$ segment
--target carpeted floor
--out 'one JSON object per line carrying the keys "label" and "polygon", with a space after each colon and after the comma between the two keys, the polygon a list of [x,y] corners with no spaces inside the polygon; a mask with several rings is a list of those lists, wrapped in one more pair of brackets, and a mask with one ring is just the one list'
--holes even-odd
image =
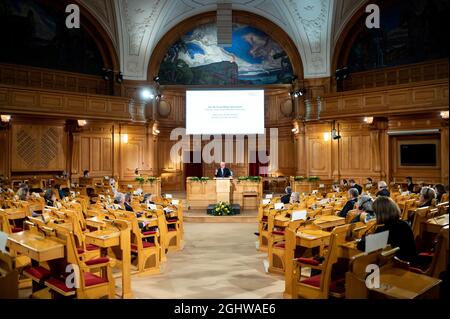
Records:
{"label": "carpeted floor", "polygon": [[[265,273],[263,264],[263,260],[267,258],[266,254],[256,251],[255,244],[257,237],[253,234],[256,230],[256,224],[230,224],[226,223],[212,224],[204,224],[185,223],[185,234],[184,247],[182,251],[169,253],[168,260],[163,266],[163,271],[161,275],[146,276],[132,275],[132,288],[135,298],[143,299],[147,298],[192,299],[200,298],[204,299],[217,298],[281,298],[284,290],[284,276]],[[116,279],[116,284],[120,285],[120,279]]]}

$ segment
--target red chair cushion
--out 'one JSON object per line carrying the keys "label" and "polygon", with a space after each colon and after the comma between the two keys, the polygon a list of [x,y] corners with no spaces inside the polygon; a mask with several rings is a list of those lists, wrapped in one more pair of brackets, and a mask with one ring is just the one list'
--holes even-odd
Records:
{"label": "red chair cushion", "polygon": [[100,248],[97,246],[92,244],[88,244],[87,246],[86,244],[86,250],[88,251],[92,251],[97,250]]}
{"label": "red chair cushion", "polygon": [[178,219],[176,218],[172,218],[174,219],[168,219],[167,222],[172,223],[174,223],[178,221]]}
{"label": "red chair cushion", "polygon": [[421,257],[433,257],[434,255],[434,253],[432,252],[422,252],[418,254],[420,258]]}
{"label": "red chair cushion", "polygon": [[[143,243],[143,248],[155,247],[155,245],[156,244],[152,243],[146,241],[141,242]],[[131,244],[131,250],[136,251],[137,251],[138,248],[136,244]]]}
{"label": "red chair cushion", "polygon": [[176,231],[176,228],[169,228],[168,230],[169,232],[173,232]]}
{"label": "red chair cushion", "polygon": [[86,261],[85,264],[89,266],[91,265],[95,265],[100,264],[107,263],[109,262],[109,258],[107,257],[99,257],[101,258],[97,258]]}
{"label": "red chair cushion", "polygon": [[77,248],[77,254],[83,254],[85,251],[81,248]]}
{"label": "red chair cushion", "polygon": [[11,229],[12,233],[16,233],[24,231],[23,230],[23,228],[18,227],[14,227]]}
{"label": "red chair cushion", "polygon": [[316,266],[320,265],[320,262],[312,258],[306,258],[302,257],[297,259],[298,262],[311,265]]}
{"label": "red chair cushion", "polygon": [[142,233],[144,236],[153,235],[158,233],[155,231],[146,231]]}
{"label": "red chair cushion", "polygon": [[277,235],[285,235],[285,232],[283,231],[273,231],[272,234]]}
{"label": "red chair cushion", "polygon": [[51,286],[53,286],[67,293],[76,290],[73,288],[68,288],[66,285],[65,280],[63,280],[56,278],[52,278],[50,279],[45,281],[45,283]]}
{"label": "red chair cushion", "polygon": [[24,271],[25,274],[30,276],[39,280],[44,280],[50,277],[51,276],[51,272],[48,270],[40,266],[35,266],[37,267],[32,267],[28,268],[25,270]]}
{"label": "red chair cushion", "polygon": [[88,287],[104,283],[107,283],[108,281],[107,279],[103,278],[91,273],[87,272],[85,273],[84,274],[85,286]]}
{"label": "red chair cushion", "polygon": [[285,243],[278,243],[273,246],[273,247],[280,248],[284,249],[285,247]]}
{"label": "red chair cushion", "polygon": [[419,268],[413,267],[409,267],[408,270],[414,273],[423,274],[424,272]]}
{"label": "red chair cushion", "polygon": [[[338,293],[340,294],[345,292],[345,278],[342,278],[335,281],[331,282],[329,289],[329,291],[334,293]],[[319,274],[303,280],[302,279],[301,283],[319,288],[320,286],[321,275]]]}
{"label": "red chair cushion", "polygon": [[268,221],[268,217],[267,216],[263,216],[262,219],[263,223],[264,222]]}

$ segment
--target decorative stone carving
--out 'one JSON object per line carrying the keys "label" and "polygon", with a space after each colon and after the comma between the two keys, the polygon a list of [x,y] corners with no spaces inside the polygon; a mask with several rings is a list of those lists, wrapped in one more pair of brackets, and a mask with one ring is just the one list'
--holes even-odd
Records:
{"label": "decorative stone carving", "polygon": [[293,112],[293,104],[291,99],[288,99],[283,102],[282,102],[280,106],[280,110],[283,115],[287,117],[291,116]]}
{"label": "decorative stone carving", "polygon": [[159,115],[163,118],[167,118],[170,115],[171,111],[171,105],[168,101],[164,100],[161,100],[158,104],[158,111]]}

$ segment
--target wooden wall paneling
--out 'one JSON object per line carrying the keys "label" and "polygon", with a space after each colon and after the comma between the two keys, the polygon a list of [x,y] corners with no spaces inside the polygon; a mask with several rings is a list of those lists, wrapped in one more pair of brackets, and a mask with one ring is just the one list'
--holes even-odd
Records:
{"label": "wooden wall paneling", "polygon": [[331,141],[325,141],[322,133],[330,131],[328,125],[319,124],[315,125],[306,125],[306,142],[307,164],[308,169],[307,174],[309,176],[318,176],[322,178],[331,179],[331,160],[332,162],[331,153]]}
{"label": "wooden wall paneling", "polygon": [[67,136],[64,130],[64,125],[59,126],[55,125],[14,124],[12,127],[12,146],[11,161],[12,165],[11,170],[15,172],[48,171],[64,171],[66,167]]}
{"label": "wooden wall paneling", "polygon": [[10,131],[9,129],[0,130],[0,176],[2,176],[6,178],[10,176]]}
{"label": "wooden wall paneling", "polygon": [[449,130],[448,123],[445,123],[448,125],[443,126],[441,129],[441,182],[445,185],[447,185],[449,180]]}

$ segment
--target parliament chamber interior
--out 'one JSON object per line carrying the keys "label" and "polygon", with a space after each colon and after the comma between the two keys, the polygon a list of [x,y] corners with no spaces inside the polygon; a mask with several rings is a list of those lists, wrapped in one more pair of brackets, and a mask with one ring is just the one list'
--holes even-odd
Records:
{"label": "parliament chamber interior", "polygon": [[0,299],[448,299],[449,229],[449,151],[448,48],[449,2],[441,0],[294,0],[290,1],[98,0],[1,0],[0,9]]}

